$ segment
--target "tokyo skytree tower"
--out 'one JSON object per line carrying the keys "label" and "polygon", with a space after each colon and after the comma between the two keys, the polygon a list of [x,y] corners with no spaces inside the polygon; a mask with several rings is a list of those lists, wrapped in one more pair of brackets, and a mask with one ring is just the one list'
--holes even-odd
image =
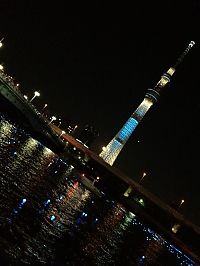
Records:
{"label": "tokyo skytree tower", "polygon": [[192,40],[184,51],[180,56],[173,67],[170,67],[168,71],[162,75],[159,81],[155,86],[153,89],[148,89],[142,102],[127,121],[123,126],[121,129],[102,151],[99,155],[102,159],[110,165],[112,166],[120,152],[132,134],[135,129],[142,119],[147,112],[154,103],[157,102],[160,96],[160,92],[171,79],[171,78],[175,71],[177,67],[182,61],[192,47],[194,46],[195,42],[193,41]]}

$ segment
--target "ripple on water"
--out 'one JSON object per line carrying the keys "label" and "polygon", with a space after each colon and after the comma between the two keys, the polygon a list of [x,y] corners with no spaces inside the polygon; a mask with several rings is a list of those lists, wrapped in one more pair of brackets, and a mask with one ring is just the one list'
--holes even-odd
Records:
{"label": "ripple on water", "polygon": [[85,265],[168,265],[195,265],[183,253],[141,222],[139,218],[121,205],[107,196],[100,198],[89,191],[78,181],[80,176],[76,167],[61,159],[57,155],[27,134],[20,126],[10,122],[8,118],[1,114],[0,119],[0,206],[1,213],[0,218],[0,236],[1,260],[4,265]]}

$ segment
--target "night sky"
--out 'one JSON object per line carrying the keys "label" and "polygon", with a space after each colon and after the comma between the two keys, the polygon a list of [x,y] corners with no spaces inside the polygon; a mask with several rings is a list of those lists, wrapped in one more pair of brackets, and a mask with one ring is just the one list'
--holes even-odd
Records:
{"label": "night sky", "polygon": [[33,96],[35,90],[40,91],[41,96],[33,101],[39,109],[47,102],[50,114],[62,119],[63,128],[68,124],[77,124],[80,131],[86,124],[93,125],[99,132],[99,136],[96,140],[93,150],[99,153],[102,146],[106,145],[114,136],[141,102],[148,88],[153,88],[159,80],[161,75],[173,65],[178,57],[192,40],[196,43],[161,94],[159,102],[151,107],[123,149],[114,165],[136,181],[142,176],[144,170],[147,174],[142,182],[143,186],[167,203],[178,202],[185,199],[181,212],[188,218],[200,226],[199,162],[200,136],[199,123],[200,105],[199,101],[200,37],[200,1],[185,1],[175,5],[172,0],[154,5],[151,0],[147,5],[142,1],[122,1],[118,2],[102,1],[81,2],[74,1],[70,4],[66,1],[47,1],[41,5],[42,1],[7,1],[0,1],[0,39],[4,36],[4,46],[0,51],[0,63],[4,65],[5,72],[12,76],[20,85],[21,91],[29,97]]}

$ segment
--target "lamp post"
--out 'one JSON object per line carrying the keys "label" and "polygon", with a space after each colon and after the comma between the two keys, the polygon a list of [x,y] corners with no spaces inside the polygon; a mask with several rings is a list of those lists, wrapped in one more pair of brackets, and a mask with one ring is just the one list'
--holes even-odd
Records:
{"label": "lamp post", "polygon": [[42,113],[47,106],[47,104],[45,104],[42,109],[42,111],[41,109]]}
{"label": "lamp post", "polygon": [[3,37],[0,41],[0,49],[3,45],[3,41],[4,39]]}
{"label": "lamp post", "polygon": [[[176,224],[175,223],[171,229],[172,232],[176,234],[179,230],[181,226],[181,224],[177,223]],[[178,211],[184,202],[185,202],[183,198],[177,208],[177,212]]]}
{"label": "lamp post", "polygon": [[58,119],[54,116],[53,115],[49,123],[47,124],[50,125],[54,120]]}
{"label": "lamp post", "polygon": [[177,209],[179,209],[182,205],[184,202],[184,200],[182,199]]}
{"label": "lamp post", "polygon": [[139,181],[140,184],[141,182],[146,175],[146,173],[145,171]]}
{"label": "lamp post", "polygon": [[34,95],[30,100],[31,103],[35,97],[39,97],[40,95],[40,93],[36,91],[35,90]]}
{"label": "lamp post", "polygon": [[[124,193],[125,198],[126,197],[130,197],[129,196],[132,191],[132,187],[130,185],[128,188]],[[137,182],[140,183],[141,183],[141,182],[146,175],[147,175],[146,172],[143,172],[143,174],[139,181]],[[107,147],[103,147],[103,150],[107,149],[105,148]]]}
{"label": "lamp post", "polygon": [[59,123],[58,122],[58,127],[60,127],[61,123],[61,119],[58,119]]}
{"label": "lamp post", "polygon": [[62,130],[60,135],[59,136],[60,138],[63,134],[67,133],[66,132]]}
{"label": "lamp post", "polygon": [[96,179],[95,178],[92,183],[94,186],[95,182],[98,182],[100,178],[97,176]]}
{"label": "lamp post", "polygon": [[73,134],[78,126],[79,125],[75,125],[72,131],[72,135]]}
{"label": "lamp post", "polygon": [[[3,42],[2,42],[4,38],[3,37],[0,41],[0,49],[3,45]],[[3,65],[0,65],[0,71],[3,71],[4,68]]]}

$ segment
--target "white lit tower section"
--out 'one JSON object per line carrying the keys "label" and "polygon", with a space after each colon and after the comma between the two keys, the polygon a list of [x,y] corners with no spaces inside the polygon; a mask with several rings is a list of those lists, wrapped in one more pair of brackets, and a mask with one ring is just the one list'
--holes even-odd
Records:
{"label": "white lit tower section", "polygon": [[144,116],[153,104],[159,100],[161,88],[162,90],[168,82],[170,82],[171,78],[175,71],[177,67],[182,61],[185,56],[193,46],[196,43],[193,41],[191,41],[188,46],[178,59],[175,65],[168,70],[167,72],[162,75],[159,81],[153,89],[148,89],[142,102],[127,121],[123,126],[121,129],[102,151],[99,155],[102,159],[110,165],[112,166],[120,152],[131,135]]}

